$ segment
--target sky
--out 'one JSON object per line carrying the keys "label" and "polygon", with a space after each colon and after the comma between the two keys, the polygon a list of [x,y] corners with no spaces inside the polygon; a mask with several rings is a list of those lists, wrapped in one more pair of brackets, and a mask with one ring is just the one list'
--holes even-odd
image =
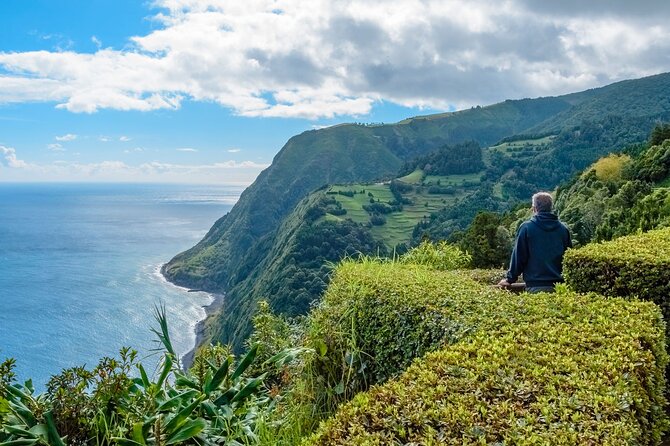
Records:
{"label": "sky", "polygon": [[558,95],[670,71],[670,1],[576,0],[547,1],[533,0],[244,0],[0,0],[0,182],[58,181],[250,184],[293,134],[344,122],[395,122],[412,116],[456,110],[513,99]]}

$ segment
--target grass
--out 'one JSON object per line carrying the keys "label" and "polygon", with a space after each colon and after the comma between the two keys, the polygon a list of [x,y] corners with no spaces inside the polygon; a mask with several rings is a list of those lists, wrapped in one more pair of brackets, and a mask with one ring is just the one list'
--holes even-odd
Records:
{"label": "grass", "polygon": [[425,174],[424,174],[423,170],[420,169],[416,169],[416,170],[409,174],[403,177],[397,179],[400,181],[410,184],[421,184]]}
{"label": "grass", "polygon": [[526,139],[507,142],[488,148],[491,150],[500,150],[508,154],[528,147],[539,148],[537,147],[543,148],[547,146],[556,136],[546,136],[546,137],[534,139]]}
{"label": "grass", "polygon": [[423,183],[424,186],[428,186],[437,185],[438,181],[440,182],[440,186],[459,186],[463,184],[463,182],[477,183],[481,183],[481,173],[474,173],[472,174],[444,175],[440,176],[436,175],[428,175],[424,178]]}
{"label": "grass", "polygon": [[[371,231],[374,237],[392,249],[399,244],[408,242],[415,226],[423,219],[451,204],[456,198],[461,197],[467,192],[467,188],[463,188],[463,182],[479,183],[481,174],[469,174],[467,175],[437,176],[425,177],[423,184],[423,188],[406,193],[402,196],[411,199],[413,204],[404,204],[402,212],[395,212],[385,215],[386,223],[381,226],[372,226]],[[369,184],[339,185],[330,187],[327,192],[338,201],[347,212],[344,216],[328,215],[322,218],[329,220],[338,221],[348,218],[357,223],[366,224],[370,223],[370,214],[362,208],[370,202],[371,197],[383,203],[391,203],[394,199],[388,183]],[[440,194],[429,194],[427,181],[429,177],[435,186],[438,179],[443,186],[452,186],[456,189],[454,195]],[[423,176],[423,172],[418,170],[407,176],[400,179],[406,182],[413,181]],[[353,197],[337,194],[339,192],[354,192]]]}

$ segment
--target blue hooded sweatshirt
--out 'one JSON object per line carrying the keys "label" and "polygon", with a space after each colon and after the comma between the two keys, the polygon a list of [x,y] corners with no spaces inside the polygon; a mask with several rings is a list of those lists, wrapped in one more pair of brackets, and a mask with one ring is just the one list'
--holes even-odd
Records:
{"label": "blue hooded sweatshirt", "polygon": [[509,283],[514,283],[522,272],[527,287],[537,287],[552,286],[556,283],[563,282],[562,273],[562,261],[564,252],[572,246],[569,230],[563,223],[559,221],[557,216],[550,212],[542,212],[534,215],[531,220],[523,223],[518,231],[514,248],[511,257],[510,266],[506,278]]}

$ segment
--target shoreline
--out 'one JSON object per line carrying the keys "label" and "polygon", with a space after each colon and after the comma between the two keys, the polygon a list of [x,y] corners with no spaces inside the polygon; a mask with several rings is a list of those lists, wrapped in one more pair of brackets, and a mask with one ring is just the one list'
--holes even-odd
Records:
{"label": "shoreline", "polygon": [[[195,326],[195,336],[196,334],[195,344],[192,349],[185,353],[181,358],[181,366],[184,371],[192,366],[197,349],[203,342],[205,338],[205,324],[210,315],[211,315],[221,308],[224,302],[225,296],[224,294],[211,293],[207,292],[207,293],[214,298],[210,304],[202,307],[205,312],[205,317],[197,322]],[[188,290],[188,292],[206,292],[201,290]]]}
{"label": "shoreline", "polygon": [[166,263],[162,263],[156,268],[155,272],[163,281],[171,286],[179,289],[188,293],[204,293],[211,297],[212,300],[209,304],[201,306],[205,313],[204,318],[197,321],[194,327],[195,339],[194,346],[179,358],[181,362],[181,368],[185,370],[191,367],[198,347],[203,343],[205,336],[205,323],[209,316],[213,314],[222,307],[226,295],[222,293],[214,293],[199,289],[193,289],[175,284],[166,277],[163,273],[163,268]]}

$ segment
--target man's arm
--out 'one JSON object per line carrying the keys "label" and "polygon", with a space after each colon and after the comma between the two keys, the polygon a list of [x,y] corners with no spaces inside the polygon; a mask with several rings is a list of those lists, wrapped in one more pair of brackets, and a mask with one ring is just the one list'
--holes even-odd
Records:
{"label": "man's arm", "polygon": [[516,281],[523,271],[526,265],[528,257],[528,249],[525,224],[520,227],[520,228],[516,238],[515,243],[511,256],[509,269],[506,278],[499,282],[499,286],[508,286]]}

